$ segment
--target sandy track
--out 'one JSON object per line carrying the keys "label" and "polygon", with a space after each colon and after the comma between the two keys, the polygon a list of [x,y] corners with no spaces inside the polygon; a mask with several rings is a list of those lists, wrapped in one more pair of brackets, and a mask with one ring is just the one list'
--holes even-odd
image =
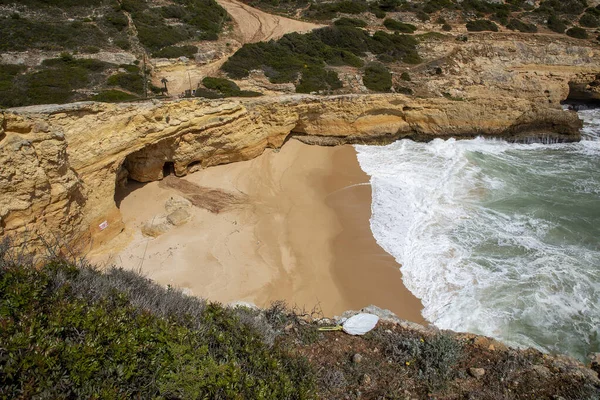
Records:
{"label": "sandy track", "polygon": [[[220,68],[227,59],[240,47],[244,44],[277,39],[290,32],[306,32],[324,26],[269,14],[234,0],[218,0],[219,4],[229,13],[233,20],[234,30],[231,38],[234,46],[229,47],[229,51],[222,57],[203,65],[193,65],[177,63],[156,68],[153,83],[157,86],[162,86],[161,79],[166,78],[169,82],[168,86],[170,94],[176,96],[188,89],[195,88],[204,77],[217,75]],[[222,37],[223,45],[230,40]]]}
{"label": "sandy track", "polygon": [[292,32],[307,32],[322,26],[317,24],[299,21],[266,13],[242,3],[234,0],[218,0],[218,3],[230,14],[234,21],[237,39],[243,44],[281,38],[284,34]]}

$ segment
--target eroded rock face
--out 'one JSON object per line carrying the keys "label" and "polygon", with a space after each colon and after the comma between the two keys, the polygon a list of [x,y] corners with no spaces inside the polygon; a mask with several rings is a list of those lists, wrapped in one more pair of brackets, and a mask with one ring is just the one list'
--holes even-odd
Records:
{"label": "eroded rock face", "polygon": [[109,104],[79,103],[62,106],[39,106],[12,110],[4,114],[0,136],[0,160],[3,166],[0,175],[0,234],[13,236],[16,242],[24,241],[23,232],[59,232],[65,242],[100,245],[122,230],[123,224],[114,200],[115,188],[127,172],[130,178],[143,182],[162,179],[166,171],[182,177],[190,170],[254,158],[269,147],[278,149],[290,135],[307,143],[330,145],[349,143],[386,143],[402,138],[426,140],[436,137],[470,137],[481,135],[517,140],[548,135],[559,141],[578,140],[581,123],[576,114],[533,101],[511,97],[481,98],[463,101],[455,101],[442,98],[413,99],[400,95],[358,95],[323,97],[293,95],[267,98],[205,102],[196,100],[161,103]]}

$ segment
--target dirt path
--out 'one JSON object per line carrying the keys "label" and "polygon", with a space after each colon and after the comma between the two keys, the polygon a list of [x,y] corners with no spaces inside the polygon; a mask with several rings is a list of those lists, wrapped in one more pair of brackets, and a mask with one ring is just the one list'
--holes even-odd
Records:
{"label": "dirt path", "polygon": [[166,78],[168,82],[168,88],[171,95],[176,96],[188,89],[193,88],[206,76],[215,76],[224,62],[238,49],[244,44],[277,39],[290,32],[308,32],[323,25],[299,21],[275,15],[269,14],[234,0],[218,0],[219,4],[229,13],[233,20],[233,33],[225,34],[217,43],[221,42],[221,49],[226,49],[222,56],[203,65],[175,62],[171,64],[156,67],[154,71],[153,83],[157,86],[162,86],[161,79]]}
{"label": "dirt path", "polygon": [[287,33],[294,32],[307,32],[322,26],[317,24],[299,21],[279,16],[269,14],[234,0],[218,0],[219,4],[226,9],[233,19],[236,26],[236,37],[242,44],[262,41],[266,41],[279,38]]}

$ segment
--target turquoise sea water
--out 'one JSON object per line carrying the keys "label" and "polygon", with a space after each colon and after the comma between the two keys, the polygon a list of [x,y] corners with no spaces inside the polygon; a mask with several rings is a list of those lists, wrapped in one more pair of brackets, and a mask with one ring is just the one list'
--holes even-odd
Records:
{"label": "turquoise sea water", "polygon": [[381,147],[357,146],[358,158],[362,169],[371,176],[373,194],[371,228],[378,243],[400,263],[406,285],[424,304],[424,317],[440,328],[473,332],[497,338],[513,345],[535,347],[543,351],[568,353],[582,360],[590,353],[600,351],[600,109],[579,112],[585,123],[583,142],[568,144],[517,144],[479,138],[471,140],[435,140],[429,143],[417,143],[405,140]]}

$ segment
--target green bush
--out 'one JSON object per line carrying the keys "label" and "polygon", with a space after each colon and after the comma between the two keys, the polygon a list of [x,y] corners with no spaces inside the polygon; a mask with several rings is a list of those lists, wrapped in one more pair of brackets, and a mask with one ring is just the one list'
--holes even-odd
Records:
{"label": "green bush", "polygon": [[391,88],[392,84],[392,77],[390,72],[384,65],[376,63],[372,63],[366,66],[363,78],[363,82],[365,86],[369,89],[373,91],[382,92],[389,92]]}
{"label": "green bush", "polygon": [[337,26],[343,26],[362,27],[366,27],[367,23],[363,20],[357,18],[353,18],[343,17],[338,19],[333,23]]}
{"label": "green bush", "polygon": [[[391,34],[378,30],[372,37],[365,31],[353,27],[343,26],[333,26],[320,29],[307,34],[292,33],[285,35],[277,41],[247,44],[242,47],[223,64],[222,68],[231,78],[238,79],[248,76],[249,72],[254,69],[261,69],[272,83],[295,82],[307,68],[322,68],[326,65],[348,65],[356,67],[361,67],[363,63],[361,59],[367,51],[376,54],[378,58],[390,61],[401,61],[420,64],[421,60],[416,50],[417,40],[409,35]],[[312,80],[312,70],[305,79]]]}
{"label": "green bush", "polygon": [[196,91],[196,97],[214,98],[233,97],[254,97],[261,96],[261,93],[252,91],[242,91],[235,82],[223,78],[209,77],[205,77],[202,82],[206,89],[198,88]]}
{"label": "green bush", "polygon": [[407,81],[411,81],[411,78],[409,73],[407,72],[403,72],[400,77],[402,80]]}
{"label": "green bush", "polygon": [[107,82],[108,86],[117,86],[121,88],[136,94],[140,95],[144,95],[144,79],[141,75],[134,73],[118,73],[108,77]]}
{"label": "green bush", "polygon": [[517,30],[521,32],[530,33],[536,33],[537,31],[537,27],[533,24],[529,24],[521,21],[517,19],[511,19],[507,25],[505,26],[509,29],[514,30],[512,31]]}
{"label": "green bush", "polygon": [[77,268],[60,261],[54,261],[39,269],[24,265],[15,265],[4,260],[0,265],[0,355],[0,398],[190,398],[218,398],[259,399],[270,398],[307,399],[315,397],[314,373],[305,360],[289,353],[280,346],[267,344],[262,333],[255,326],[241,321],[241,314],[216,304],[211,304],[170,289],[165,289],[132,272],[116,269],[101,273],[89,267]]}
{"label": "green bush", "polygon": [[582,39],[587,39],[588,37],[587,31],[585,29],[578,27],[574,27],[569,29],[565,32],[568,36],[575,38]]}
{"label": "green bush", "polygon": [[471,32],[490,31],[496,32],[498,31],[498,27],[497,26],[494,22],[488,20],[482,19],[478,19],[480,20],[476,20],[467,22],[466,26],[467,30]]}
{"label": "green bush", "polygon": [[451,25],[447,24],[448,23],[442,25],[442,29],[443,31],[447,31],[448,32],[452,30],[452,29]]}
{"label": "green bush", "polygon": [[296,87],[296,92],[301,93],[306,93],[317,92],[325,90],[334,90],[342,87],[342,83],[339,79],[338,75],[333,71],[326,70],[320,67],[310,67],[303,70],[299,83]]}
{"label": "green bush", "polygon": [[137,96],[118,90],[105,90],[92,97],[93,101],[106,102],[117,102],[128,101],[133,100],[138,98]]}
{"label": "green bush", "polygon": [[223,94],[210,90],[203,88],[197,88],[195,91],[195,96],[198,97],[210,99],[218,99],[226,97]]}
{"label": "green bush", "polygon": [[600,26],[600,22],[597,17],[589,13],[585,13],[579,20],[579,25],[583,26],[581,27],[595,28],[599,26]]}
{"label": "green bush", "polygon": [[304,16],[310,19],[325,20],[330,20],[335,18],[338,13],[353,14],[359,14],[368,10],[366,2],[355,0],[341,0],[343,1],[328,3],[319,3],[311,2],[309,8],[304,12]]}
{"label": "green bush", "polygon": [[114,11],[104,14],[104,20],[109,24],[116,28],[118,31],[122,31],[124,29],[128,26],[128,19],[124,13],[119,11]]}
{"label": "green bush", "polygon": [[545,0],[541,2],[537,12],[544,12],[562,14],[578,15],[582,13],[587,7],[587,0]]}
{"label": "green bush", "polygon": [[169,46],[165,47],[160,50],[153,53],[152,54],[153,57],[162,58],[177,58],[181,57],[194,58],[199,49],[196,46],[186,45],[184,46]]}
{"label": "green bush", "polygon": [[422,11],[420,11],[416,13],[416,17],[422,22],[425,22],[430,20],[430,16],[426,13]]}
{"label": "green bush", "polygon": [[222,78],[212,77],[205,77],[202,81],[202,83],[206,88],[211,90],[215,90],[224,94],[229,94],[234,92],[238,92],[241,90],[236,83],[230,80]]}
{"label": "green bush", "polygon": [[566,24],[558,17],[553,14],[548,17],[547,24],[548,28],[553,31],[557,33],[564,33],[567,28]]}
{"label": "green bush", "polygon": [[404,23],[393,19],[389,19],[389,18],[384,20],[384,26],[389,29],[392,30],[404,33],[412,33],[418,29],[414,26],[415,25]]}
{"label": "green bush", "polygon": [[420,357],[418,363],[419,368],[422,373],[423,378],[427,381],[427,385],[433,390],[443,387],[453,376],[456,372],[454,368],[463,356],[463,349],[460,343],[454,338],[446,334],[440,333],[424,341],[421,345]]}
{"label": "green bush", "polygon": [[[100,83],[103,73],[111,64],[92,59],[75,59],[68,53],[64,53],[58,58],[44,60],[40,66],[33,70],[23,74],[25,68],[14,69],[10,66],[3,68],[5,72],[0,75],[0,105],[4,107],[13,107],[40,104],[65,103],[85,99],[84,95],[78,94],[77,90],[93,83]],[[9,74],[12,70],[19,72]]]}
{"label": "green bush", "polygon": [[33,49],[54,50],[73,50],[88,46],[94,46],[101,47],[105,46],[108,41],[106,35],[93,24],[86,24],[79,22],[64,22],[56,23],[35,21],[23,18],[17,20],[9,18],[0,18],[0,51],[25,51]]}

